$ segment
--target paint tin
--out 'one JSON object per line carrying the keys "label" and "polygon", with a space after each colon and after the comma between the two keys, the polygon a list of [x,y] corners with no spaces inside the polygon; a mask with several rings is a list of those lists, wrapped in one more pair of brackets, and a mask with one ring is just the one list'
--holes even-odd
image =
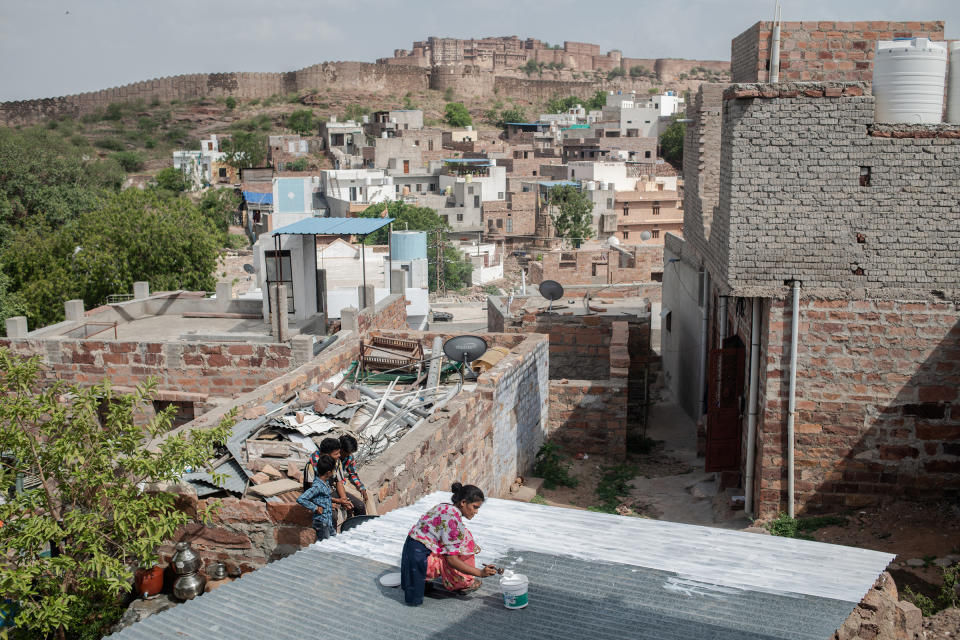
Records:
{"label": "paint tin", "polygon": [[504,573],[500,581],[500,586],[503,597],[505,607],[509,609],[520,609],[528,606],[528,580],[525,575],[515,573],[508,569]]}

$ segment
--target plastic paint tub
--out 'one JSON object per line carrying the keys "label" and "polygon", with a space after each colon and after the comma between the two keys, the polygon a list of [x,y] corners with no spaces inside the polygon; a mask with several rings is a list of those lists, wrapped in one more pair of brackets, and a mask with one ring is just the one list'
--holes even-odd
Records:
{"label": "plastic paint tub", "polygon": [[506,570],[503,575],[500,581],[500,586],[503,597],[505,607],[509,609],[520,609],[528,606],[528,580],[525,575],[514,573],[510,570]]}

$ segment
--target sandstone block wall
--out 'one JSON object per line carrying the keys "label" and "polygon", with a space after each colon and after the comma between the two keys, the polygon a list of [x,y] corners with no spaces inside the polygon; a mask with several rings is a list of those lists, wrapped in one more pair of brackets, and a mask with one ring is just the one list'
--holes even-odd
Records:
{"label": "sandstone block wall", "polygon": [[[857,81],[872,82],[873,60],[877,41],[905,37],[924,37],[940,41],[944,40],[944,21],[912,22],[865,21],[857,22],[806,21],[781,23],[780,81]],[[767,82],[769,77],[770,51],[772,28],[771,22],[758,22],[733,39],[731,47],[731,69],[733,82]]]}
{"label": "sandstone block wall", "polygon": [[697,248],[707,261],[712,276],[728,284],[739,296],[768,295],[789,280],[800,279],[807,288],[837,288],[861,292],[857,297],[889,297],[891,289],[922,292],[945,291],[948,297],[960,287],[960,208],[960,129],[955,125],[889,126],[872,136],[874,101],[862,84],[782,83],[775,85],[735,85],[725,92],[719,204],[713,219],[709,242]]}
{"label": "sandstone block wall", "polygon": [[[802,299],[797,381],[796,452],[796,491],[798,508],[805,511],[840,510],[876,503],[886,497],[910,499],[957,497],[960,493],[960,311],[953,302],[864,300],[806,297]],[[757,505],[761,516],[774,516],[785,507],[786,472],[785,439],[791,310],[789,300],[780,299],[765,303],[768,329],[761,348],[761,416],[758,429],[758,464]]]}
{"label": "sandstone block wall", "polygon": [[564,285],[647,282],[653,281],[653,274],[663,274],[663,246],[651,246],[625,247],[629,252],[636,248],[636,258],[632,263],[624,257],[625,262],[621,262],[621,254],[615,251],[585,250],[566,252],[544,252],[542,261],[530,262],[530,284],[537,284],[545,280],[556,280]]}

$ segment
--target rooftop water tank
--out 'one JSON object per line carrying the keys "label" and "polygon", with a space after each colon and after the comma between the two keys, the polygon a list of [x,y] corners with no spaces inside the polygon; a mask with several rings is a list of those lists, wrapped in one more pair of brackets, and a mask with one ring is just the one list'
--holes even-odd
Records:
{"label": "rooftop water tank", "polygon": [[950,72],[948,86],[947,122],[960,124],[960,40],[950,43]]}
{"label": "rooftop water tank", "polygon": [[874,62],[873,91],[875,98],[875,121],[883,123],[908,123],[933,124],[941,122],[946,68],[946,47],[941,43],[935,43],[926,38],[913,38],[890,41],[879,41]]}
{"label": "rooftop water tank", "polygon": [[391,236],[391,259],[398,260],[406,260],[427,259],[427,232],[423,231],[394,231]]}

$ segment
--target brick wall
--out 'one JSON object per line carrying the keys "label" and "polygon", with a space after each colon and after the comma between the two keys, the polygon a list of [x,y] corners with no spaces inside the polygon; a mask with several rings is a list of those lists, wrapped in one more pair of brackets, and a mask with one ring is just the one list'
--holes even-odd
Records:
{"label": "brick wall", "polygon": [[132,342],[109,340],[27,339],[0,339],[0,346],[8,347],[15,354],[27,357],[38,355],[46,368],[46,377],[89,387],[108,377],[115,385],[133,386],[151,377],[157,378],[160,390],[176,390],[204,395],[229,397],[255,389],[305,361],[306,353],[295,353],[290,344],[157,342]]}
{"label": "brick wall", "polygon": [[[873,60],[877,41],[905,37],[923,37],[944,41],[944,21],[912,22],[864,21],[857,22],[805,21],[801,22],[783,22],[781,26],[780,67],[780,81],[857,81],[872,82]],[[734,82],[766,82],[769,78],[770,51],[772,27],[771,22],[758,22],[732,40],[731,51],[731,69]]]}
{"label": "brick wall", "polygon": [[628,251],[636,251],[636,260],[630,261],[614,250],[604,250],[551,251],[544,253],[542,260],[530,263],[530,284],[537,284],[545,280],[556,280],[566,285],[647,282],[653,281],[653,273],[662,274],[663,268],[663,246],[652,246],[622,247]]}
{"label": "brick wall", "polygon": [[[956,305],[947,302],[803,298],[801,302],[800,338],[798,347],[796,439],[796,491],[798,508],[809,511],[850,509],[877,502],[883,498],[956,498],[960,491],[960,315]],[[766,305],[768,330],[762,343],[761,370],[761,417],[758,428],[758,459],[757,502],[760,516],[773,516],[785,507],[785,435],[791,311],[789,300],[776,300]]]}
{"label": "brick wall", "polygon": [[609,350],[610,356],[609,368],[610,376],[609,380],[554,380],[550,382],[550,394],[549,421],[547,431],[549,438],[573,454],[581,452],[619,457],[626,455],[626,441],[628,418],[628,399],[630,359],[629,346],[629,328],[627,322],[614,322]]}
{"label": "brick wall", "polygon": [[395,329],[407,329],[406,307],[407,303],[405,296],[398,294],[393,294],[382,300],[372,308],[369,307],[359,312],[357,316],[358,331],[362,334],[372,330]]}
{"label": "brick wall", "polygon": [[[806,287],[836,287],[887,296],[890,289],[919,292],[960,289],[960,254],[953,250],[960,242],[956,203],[960,200],[960,139],[957,125],[887,127],[890,138],[870,135],[875,101],[862,84],[780,83],[776,85],[734,85],[726,91],[720,173],[721,193],[708,244],[698,247],[713,276],[744,296],[776,294],[786,280],[800,279]],[[861,185],[861,173],[870,171],[869,185]]]}
{"label": "brick wall", "polygon": [[715,209],[719,198],[719,187],[723,94],[727,84],[704,83],[693,95],[686,108],[686,117],[692,121],[687,123],[684,144],[683,186],[684,236],[698,247],[705,247],[708,239]]}

